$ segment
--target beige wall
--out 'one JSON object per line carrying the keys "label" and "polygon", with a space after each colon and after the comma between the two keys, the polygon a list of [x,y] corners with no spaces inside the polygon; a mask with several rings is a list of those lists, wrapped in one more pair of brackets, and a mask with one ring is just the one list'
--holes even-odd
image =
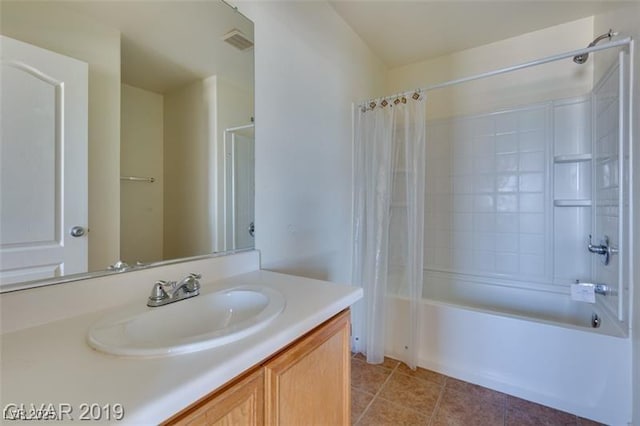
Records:
{"label": "beige wall", "polygon": [[352,132],[351,104],[355,101],[383,94],[386,69],[383,64],[340,17],[330,5],[324,2],[276,2],[238,1],[234,4],[255,23],[256,105],[256,247],[261,250],[262,268],[347,283],[350,279],[351,240]]}
{"label": "beige wall", "polygon": [[[386,92],[390,94],[424,87],[455,79],[474,75],[533,60],[585,46],[593,37],[593,17],[582,19],[433,59],[412,64],[390,70]],[[513,106],[586,94],[592,89],[593,65],[592,61],[580,66],[568,60],[549,64],[429,92],[428,115],[431,119],[482,112]]]}
{"label": "beige wall", "polygon": [[164,255],[166,259],[178,258],[213,252],[214,216],[212,212],[214,190],[216,182],[215,168],[209,166],[215,155],[212,143],[215,137],[216,121],[216,80],[214,76],[204,80],[195,82],[164,95],[164,179]]}
{"label": "beige wall", "polygon": [[[628,7],[595,17],[593,38],[603,33],[607,32],[610,28],[620,33],[620,37],[632,36],[636,43],[634,63],[635,69],[635,91],[633,95],[634,103],[634,126],[633,130],[634,138],[633,144],[634,150],[634,157],[632,161],[634,173],[634,200],[640,200],[640,146],[638,142],[640,138],[640,119],[638,119],[640,112],[640,48],[637,44],[640,39],[640,3],[635,3]],[[640,216],[637,212],[639,201],[635,201],[636,211],[634,217],[634,233],[633,238],[635,255],[631,262],[635,269],[632,279],[633,308],[632,312],[633,316],[631,321],[633,342],[632,359],[633,378],[632,401],[633,412],[632,417],[632,424],[640,424]],[[616,54],[613,50],[594,54],[595,71],[594,80],[596,83],[616,58]]]}
{"label": "beige wall", "polygon": [[[607,32],[611,29],[620,34],[615,38],[618,39],[630,36],[637,42],[640,35],[640,1],[623,8],[617,9],[611,12],[604,14],[595,16],[594,21],[594,31],[592,38]],[[597,83],[609,68],[613,61],[617,61],[617,48],[596,52],[593,56],[594,68],[594,83]],[[636,47],[636,65],[640,54]],[[609,40],[605,39],[598,44],[604,44]],[[636,66],[636,74],[639,68]]]}
{"label": "beige wall", "polygon": [[120,137],[120,32],[72,12],[65,11],[64,6],[51,2],[11,2],[3,1],[0,5],[0,30],[4,35],[87,62],[89,67],[88,163],[89,169],[89,271],[104,269],[119,258],[120,185],[119,181]]}
{"label": "beige wall", "polygon": [[224,171],[225,163],[223,133],[226,128],[249,124],[253,113],[253,94],[251,89],[239,87],[215,76],[213,76],[166,94],[164,100],[165,158],[164,243],[166,259],[204,254],[224,250]]}
{"label": "beige wall", "polygon": [[131,265],[139,261],[145,263],[163,260],[163,161],[164,155],[163,132],[163,96],[146,90],[123,84],[121,96],[121,157],[120,164],[122,176],[153,177],[156,181],[152,183],[128,181],[121,181],[120,229],[121,259]]}

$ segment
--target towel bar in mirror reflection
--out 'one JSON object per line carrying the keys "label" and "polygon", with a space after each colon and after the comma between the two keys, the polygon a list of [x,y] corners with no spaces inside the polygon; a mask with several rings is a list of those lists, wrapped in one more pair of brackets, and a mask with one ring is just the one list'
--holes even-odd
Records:
{"label": "towel bar in mirror reflection", "polygon": [[122,181],[144,182],[148,183],[152,183],[156,182],[154,177],[150,177],[130,176],[121,176],[120,179]]}

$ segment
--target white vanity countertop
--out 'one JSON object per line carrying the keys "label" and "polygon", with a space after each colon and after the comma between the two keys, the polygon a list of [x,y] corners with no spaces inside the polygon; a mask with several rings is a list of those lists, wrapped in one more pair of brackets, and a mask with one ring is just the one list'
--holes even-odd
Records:
{"label": "white vanity countertop", "polygon": [[[1,335],[1,403],[3,411],[8,404],[24,404],[27,409],[32,404],[71,407],[74,422],[79,421],[81,404],[121,404],[125,413],[123,420],[116,423],[133,424],[149,424],[161,422],[268,357],[363,297],[359,288],[259,270],[212,282],[203,282],[203,291],[246,284],[264,285],[278,290],[286,297],[286,306],[283,312],[262,330],[244,339],[217,348],[175,356],[148,358],[130,358],[107,355],[91,349],[86,342],[87,331],[91,324],[113,309],[81,315]],[[103,410],[100,420],[108,421]],[[71,423],[67,415],[64,420]]]}

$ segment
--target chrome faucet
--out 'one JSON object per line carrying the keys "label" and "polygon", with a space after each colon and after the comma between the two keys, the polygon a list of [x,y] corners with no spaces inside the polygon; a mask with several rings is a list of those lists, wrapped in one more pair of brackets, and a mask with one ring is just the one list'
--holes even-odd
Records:
{"label": "chrome faucet", "polygon": [[601,295],[605,296],[613,293],[612,292],[610,288],[610,287],[605,284],[595,284],[594,287],[594,292]]}
{"label": "chrome faucet", "polygon": [[113,264],[108,266],[107,270],[112,271],[119,272],[123,272],[128,271],[131,267],[125,262],[121,260],[119,260]]}
{"label": "chrome faucet", "polygon": [[157,307],[189,298],[199,295],[201,274],[190,273],[188,276],[177,282],[160,280],[155,283],[148,299],[147,306],[152,307]]}

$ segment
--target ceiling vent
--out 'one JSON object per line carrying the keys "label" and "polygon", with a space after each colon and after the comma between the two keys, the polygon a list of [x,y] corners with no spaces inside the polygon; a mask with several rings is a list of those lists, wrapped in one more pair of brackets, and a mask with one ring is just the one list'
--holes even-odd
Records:
{"label": "ceiling vent", "polygon": [[237,29],[233,29],[222,37],[222,40],[228,43],[234,47],[240,50],[246,50],[253,47],[254,43],[245,36],[241,31]]}

